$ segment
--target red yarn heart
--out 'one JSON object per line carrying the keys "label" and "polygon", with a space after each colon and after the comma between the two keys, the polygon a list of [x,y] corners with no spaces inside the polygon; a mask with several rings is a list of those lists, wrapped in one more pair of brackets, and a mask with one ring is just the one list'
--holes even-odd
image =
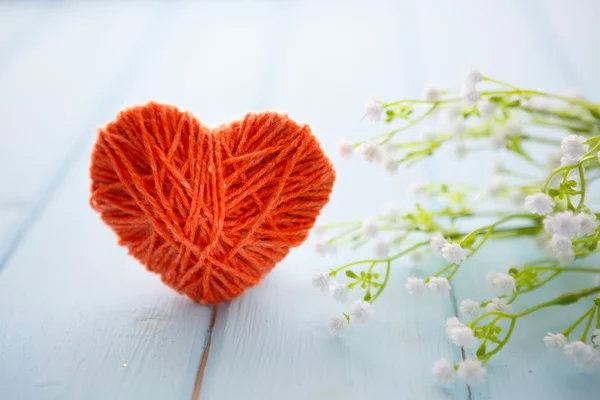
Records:
{"label": "red yarn heart", "polygon": [[203,125],[189,112],[182,112],[174,106],[151,103],[124,110],[99,133],[91,158],[91,205],[117,234],[122,245],[151,271],[158,273],[167,285],[201,303],[214,303],[236,297],[249,287],[256,285],[293,247],[301,244],[306,238],[322,208],[328,201],[335,178],[333,167],[307,125],[299,125],[285,115],[272,112],[250,113],[242,120],[211,129]]}

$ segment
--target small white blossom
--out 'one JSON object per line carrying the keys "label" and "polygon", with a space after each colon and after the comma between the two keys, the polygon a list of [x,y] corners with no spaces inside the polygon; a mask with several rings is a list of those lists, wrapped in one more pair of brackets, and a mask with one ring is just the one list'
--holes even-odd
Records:
{"label": "small white blossom", "polygon": [[418,197],[427,194],[427,184],[420,182],[414,182],[410,184],[410,191],[413,196]]}
{"label": "small white blossom", "polygon": [[468,73],[467,78],[467,83],[475,85],[483,80],[484,76],[480,71],[476,69],[473,69]]}
{"label": "small white blossom", "polygon": [[386,209],[385,214],[388,218],[395,219],[397,218],[399,214],[399,210],[398,209],[394,204],[391,203],[387,205]]}
{"label": "small white blossom", "polygon": [[481,98],[481,92],[477,88],[475,84],[471,83],[466,83],[463,87],[461,95],[465,103],[471,107],[476,105]]}
{"label": "small white blossom", "polygon": [[446,324],[446,333],[449,337],[452,330],[452,329],[457,328],[464,326],[456,316],[455,316],[448,318]]}
{"label": "small white blossom", "polygon": [[440,89],[434,87],[426,86],[423,90],[423,96],[425,100],[432,101],[437,101],[441,100],[441,93]]}
{"label": "small white blossom", "polygon": [[426,141],[434,141],[438,139],[438,134],[434,130],[426,128],[425,128],[420,131],[421,140]]}
{"label": "small white blossom", "polygon": [[548,168],[552,170],[557,168],[560,167],[562,154],[558,151],[555,151],[551,152],[547,155],[546,164]]}
{"label": "small white blossom", "polygon": [[370,303],[362,300],[357,300],[352,303],[349,308],[349,314],[352,322],[359,324],[364,324],[370,321],[373,315],[373,311]]}
{"label": "small white blossom", "polygon": [[449,243],[443,236],[441,233],[438,232],[431,236],[430,246],[437,255],[442,256],[442,250],[445,245]]}
{"label": "small white blossom", "polygon": [[445,107],[444,108],[444,114],[447,121],[450,122],[455,121],[455,120],[460,118],[461,119],[463,118],[462,109],[461,105],[458,103],[450,103]]}
{"label": "small white blossom", "polygon": [[564,266],[562,267],[569,266],[574,261],[576,256],[574,250],[571,249],[564,252],[557,253],[553,253],[554,257],[559,261],[560,266]]}
{"label": "small white blossom", "polygon": [[329,254],[334,254],[337,252],[337,248],[335,244],[331,242],[331,238],[327,236],[321,236],[320,234],[316,237],[315,248],[316,252],[322,256]]}
{"label": "small white blossom", "polygon": [[388,174],[393,176],[397,173],[398,169],[398,162],[392,157],[386,155],[383,159],[383,164],[385,169]]}
{"label": "small white blossom", "polygon": [[479,112],[482,118],[487,119],[491,119],[493,116],[496,109],[496,104],[492,102],[487,99],[482,99],[484,100],[480,101],[478,106]]}
{"label": "small white blossom", "polygon": [[375,163],[380,162],[383,158],[384,153],[380,146],[370,142],[366,142],[361,145],[359,149],[361,154],[366,161],[371,163]]}
{"label": "small white blossom", "polygon": [[474,300],[468,299],[463,299],[460,304],[460,312],[464,317],[468,319],[472,319],[478,316],[480,312],[480,304]]}
{"label": "small white blossom", "polygon": [[380,259],[384,259],[388,257],[389,253],[390,247],[389,243],[383,239],[379,238],[376,238],[373,242],[372,249],[373,247],[373,252],[376,258]]}
{"label": "small white blossom", "polygon": [[490,271],[487,276],[487,280],[493,288],[503,294],[509,295],[513,293],[516,287],[515,279],[511,275],[503,273],[499,273],[494,271]]}
{"label": "small white blossom", "polygon": [[540,215],[545,215],[551,213],[555,205],[555,204],[551,197],[546,194],[542,193],[538,193],[526,197],[524,203],[526,209],[531,212]]}
{"label": "small white blossom", "polygon": [[381,120],[381,118],[383,111],[383,106],[381,102],[373,97],[368,97],[365,103],[365,113],[364,117],[369,117],[373,121],[377,121]]}
{"label": "small white blossom", "polygon": [[454,378],[455,371],[453,366],[447,359],[441,358],[435,362],[432,368],[432,373],[437,382],[441,384],[446,385],[450,384]]}
{"label": "small white blossom", "polygon": [[407,281],[405,286],[408,292],[412,295],[421,295],[425,293],[426,291],[426,285],[424,279],[413,277],[409,277],[408,276]]}
{"label": "small white blossom", "polygon": [[593,333],[592,334],[592,342],[596,345],[600,345],[600,329],[595,329]]}
{"label": "small white blossom", "polygon": [[598,226],[598,222],[597,222],[595,214],[580,213],[576,216],[579,223],[578,233],[582,235],[592,235],[596,230]]}
{"label": "small white blossom", "polygon": [[328,318],[326,325],[328,331],[333,335],[339,336],[346,331],[349,326],[348,321],[344,315],[333,315]]}
{"label": "small white blossom", "polygon": [[454,149],[454,153],[456,158],[459,159],[464,159],[468,153],[468,149],[465,144],[461,141],[460,141],[455,144]]}
{"label": "small white blossom", "polygon": [[584,370],[591,372],[600,365],[600,353],[590,346],[580,341],[575,341],[564,346],[564,353],[572,360],[575,365]]}
{"label": "small white blossom", "polygon": [[483,382],[485,378],[487,373],[486,369],[478,359],[473,359],[469,360],[464,360],[459,364],[458,375],[466,384],[473,385],[479,384]]}
{"label": "small white blossom", "polygon": [[312,281],[312,285],[317,289],[324,293],[328,291],[329,291],[331,283],[332,283],[332,277],[326,272],[314,272],[313,275]]}
{"label": "small white blossom", "polygon": [[342,139],[337,143],[336,148],[339,155],[344,159],[350,159],[354,148],[353,144],[352,144],[345,139]]}
{"label": "small white blossom", "polygon": [[589,150],[589,146],[584,143],[586,139],[582,136],[573,134],[571,134],[562,139],[561,144],[562,155],[561,162],[561,166],[572,165],[578,163]]}
{"label": "small white blossom", "polygon": [[576,233],[580,230],[580,220],[574,215],[572,211],[563,211],[550,216],[546,217],[543,222],[546,233],[553,235],[556,234],[570,238],[574,237]]}
{"label": "small white blossom", "polygon": [[487,305],[486,309],[488,312],[492,312],[496,311],[500,312],[504,312],[508,313],[512,311],[512,307],[508,302],[506,299],[500,298],[495,298]]}
{"label": "small white blossom", "polygon": [[447,243],[442,248],[442,257],[446,260],[451,263],[458,264],[466,260],[466,252],[459,244],[455,243]]}
{"label": "small white blossom", "polygon": [[466,131],[467,130],[467,126],[465,120],[461,118],[458,118],[454,120],[449,124],[449,132],[453,135],[459,137],[463,135]]}
{"label": "small white blossom", "polygon": [[349,289],[347,284],[342,284],[335,282],[334,282],[330,284],[330,293],[334,299],[338,301],[343,303],[347,301],[348,297]]}
{"label": "small white blossom", "polygon": [[547,334],[543,339],[546,346],[549,350],[555,350],[561,348],[562,348],[567,344],[567,340],[565,336],[562,334],[547,333]]}
{"label": "small white blossom", "polygon": [[430,290],[435,294],[445,297],[449,296],[450,292],[450,284],[446,278],[438,277],[431,277],[427,285]]}
{"label": "small white blossom", "polygon": [[504,126],[504,130],[506,135],[509,136],[514,136],[522,134],[523,130],[523,121],[519,118],[515,116],[512,116],[505,122]]}
{"label": "small white blossom", "polygon": [[550,246],[553,253],[557,255],[561,253],[566,253],[572,251],[572,242],[569,237],[558,234],[554,234],[551,239]]}
{"label": "small white blossom", "polygon": [[490,182],[487,186],[485,190],[485,194],[490,197],[493,198],[500,196],[504,190],[506,186],[505,185],[505,180],[500,177],[493,177]]}
{"label": "small white blossom", "polygon": [[503,148],[506,144],[506,134],[504,128],[501,126],[494,126],[492,129],[491,136],[490,134],[489,140],[491,145],[494,149],[498,149]]}
{"label": "small white blossom", "polygon": [[469,327],[463,325],[450,329],[448,336],[449,338],[455,345],[466,348],[472,348],[476,347],[477,342],[473,332]]}
{"label": "small white blossom", "polygon": [[373,238],[377,236],[379,229],[379,222],[374,218],[367,218],[363,220],[362,225],[362,230],[364,235],[369,238]]}

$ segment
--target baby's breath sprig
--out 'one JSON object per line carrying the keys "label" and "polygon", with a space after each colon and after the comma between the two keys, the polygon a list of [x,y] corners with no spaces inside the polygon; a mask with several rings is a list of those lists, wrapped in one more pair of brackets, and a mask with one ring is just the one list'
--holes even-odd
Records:
{"label": "baby's breath sprig", "polygon": [[[480,383],[487,374],[485,365],[507,345],[520,320],[542,309],[568,305],[593,298],[588,308],[560,333],[548,333],[542,340],[550,350],[560,349],[579,367],[590,371],[600,365],[600,267],[580,264],[597,252],[600,235],[597,219],[600,214],[589,187],[600,177],[600,105],[574,93],[557,94],[537,89],[526,89],[486,76],[475,70],[469,73],[460,91],[426,87],[422,99],[407,99],[385,102],[372,98],[367,100],[365,118],[399,125],[385,133],[357,143],[341,140],[337,149],[342,158],[349,160],[356,151],[368,162],[381,164],[392,175],[401,167],[410,167],[437,153],[440,149],[451,146],[459,160],[476,151],[501,149],[533,166],[526,172],[497,160],[493,167],[494,175],[485,188],[463,184],[414,182],[409,189],[415,198],[435,198],[440,206],[426,206],[421,202],[402,212],[392,208],[381,215],[361,220],[328,225],[316,229],[316,250],[325,255],[343,247],[354,249],[371,244],[374,257],[356,261],[313,275],[314,286],[339,301],[347,302],[349,292],[360,292],[362,299],[350,303],[348,311],[329,318],[327,327],[332,334],[341,334],[352,324],[364,324],[373,317],[373,305],[385,292],[397,261],[419,264],[427,251],[447,261],[443,267],[422,277],[412,276],[407,279],[405,289],[414,296],[430,293],[447,297],[460,268],[471,268],[469,259],[491,240],[533,236],[543,243],[549,256],[537,260],[512,264],[505,272],[491,271],[486,278],[494,295],[483,300],[462,299],[459,308],[464,323],[455,316],[447,321],[446,332],[450,341],[458,346],[475,349],[475,357],[455,364],[442,358],[434,363],[432,371],[439,383],[448,384],[457,376],[468,384]],[[520,305],[521,296],[539,289],[566,274],[580,274],[589,278],[589,286],[580,290],[559,294],[553,299],[525,308]],[[419,139],[402,139],[425,121],[434,119],[438,123],[422,125],[444,128],[422,128]],[[490,210],[481,207],[482,198],[506,202],[502,209]],[[541,151],[531,152],[529,142],[548,149],[546,160],[539,157]],[[482,222],[480,227],[465,232],[464,227],[467,220]]]}

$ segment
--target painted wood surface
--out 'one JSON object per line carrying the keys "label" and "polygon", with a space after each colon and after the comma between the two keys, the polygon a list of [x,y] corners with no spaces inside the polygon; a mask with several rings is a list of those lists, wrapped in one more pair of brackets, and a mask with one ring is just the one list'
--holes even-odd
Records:
{"label": "painted wood surface", "polygon": [[[345,308],[310,287],[310,274],[370,254],[369,249],[322,258],[313,253],[311,241],[291,253],[262,284],[215,311],[178,297],[116,246],[114,235],[89,208],[87,167],[96,127],[108,121],[125,105],[153,100],[169,102],[191,110],[210,126],[243,115],[246,111],[270,108],[289,112],[291,117],[309,123],[336,165],[339,174],[331,202],[324,211],[321,222],[361,218],[383,211],[389,203],[408,208],[413,202],[406,189],[411,181],[454,179],[470,172],[470,180],[485,183],[490,171],[472,166],[488,161],[490,154],[477,154],[449,169],[450,151],[393,178],[360,160],[341,161],[334,151],[338,138],[360,139],[381,132],[386,126],[360,121],[363,99],[371,93],[385,99],[421,95],[423,84],[454,86],[473,65],[491,75],[528,86],[557,90],[578,86],[590,97],[599,98],[596,3],[590,0],[568,5],[560,0],[495,2],[427,0],[423,1],[327,2],[114,2],[0,3],[0,184],[4,189],[0,194],[0,399],[363,399],[418,399],[593,398],[600,390],[600,376],[577,374],[560,359],[547,354],[540,339],[546,331],[559,329],[564,320],[550,312],[527,319],[505,352],[489,364],[490,379],[469,391],[462,383],[446,389],[435,386],[430,377],[431,363],[441,356],[459,361],[461,352],[446,341],[444,319],[455,314],[456,302],[466,297],[485,299],[490,293],[479,285],[488,269],[504,269],[508,263],[534,257],[508,241],[488,248],[465,266],[466,283],[456,283],[452,299],[413,299],[402,289],[407,276],[434,270],[440,262],[430,257],[420,271],[407,262],[396,266],[388,290],[376,305],[374,323],[350,331],[342,340],[328,336],[323,324],[328,316]],[[561,284],[577,287],[583,282],[569,279]]]}

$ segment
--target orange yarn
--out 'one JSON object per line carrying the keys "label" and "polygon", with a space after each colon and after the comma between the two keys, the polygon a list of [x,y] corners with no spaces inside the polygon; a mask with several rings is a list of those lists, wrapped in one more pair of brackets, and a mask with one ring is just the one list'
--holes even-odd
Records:
{"label": "orange yarn", "polygon": [[301,244],[306,238],[322,208],[328,201],[335,178],[333,167],[307,125],[299,125],[285,115],[272,112],[246,114],[245,119],[211,129],[203,125],[189,112],[181,112],[175,106],[152,103],[124,110],[99,133],[91,158],[91,205],[119,237],[119,244],[126,246],[131,254],[153,272],[158,273],[167,285],[201,303],[215,303],[237,297],[247,288],[255,285],[288,253],[290,248]]}

